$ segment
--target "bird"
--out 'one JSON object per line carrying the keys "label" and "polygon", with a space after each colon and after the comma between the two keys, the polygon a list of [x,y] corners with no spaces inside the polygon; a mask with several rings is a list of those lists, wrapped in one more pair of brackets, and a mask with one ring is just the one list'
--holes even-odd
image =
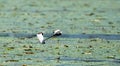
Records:
{"label": "bird", "polygon": [[37,32],[37,38],[39,39],[40,43],[45,44],[44,35],[43,37],[43,32],[39,32],[38,34]]}
{"label": "bird", "polygon": [[58,29],[53,31],[53,35],[45,39],[44,40],[43,32],[41,32],[37,33],[37,36],[40,42],[40,43],[45,44],[45,41],[53,37],[56,37],[62,35],[62,31],[61,31]]}

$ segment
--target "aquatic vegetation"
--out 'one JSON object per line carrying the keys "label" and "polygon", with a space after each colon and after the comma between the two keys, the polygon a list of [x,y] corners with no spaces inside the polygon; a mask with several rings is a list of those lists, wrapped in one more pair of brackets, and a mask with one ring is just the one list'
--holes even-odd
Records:
{"label": "aquatic vegetation", "polygon": [[[0,0],[0,66],[53,66],[104,66],[116,66],[120,65],[120,35],[120,22],[119,17],[120,19],[119,13],[120,9],[119,8],[120,1],[118,0],[98,0],[100,1],[94,0],[44,0],[11,0]],[[51,34],[52,36],[52,30],[54,30],[55,29],[59,29],[63,32],[61,36],[57,37],[54,37],[46,41],[46,44],[40,44],[38,40],[37,39],[36,34],[39,32],[45,32],[45,38],[48,38]]]}

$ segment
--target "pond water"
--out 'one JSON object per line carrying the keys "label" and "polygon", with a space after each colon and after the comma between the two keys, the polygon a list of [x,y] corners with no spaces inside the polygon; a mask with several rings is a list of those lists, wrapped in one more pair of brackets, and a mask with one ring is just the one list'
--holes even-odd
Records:
{"label": "pond water", "polygon": [[[120,27],[119,29],[120,23],[120,10],[119,3],[120,5],[120,0],[98,0],[100,1],[94,0],[0,0],[0,66],[119,66],[120,64]],[[58,29],[62,30],[63,34],[60,36],[51,38],[46,41],[46,44],[40,44],[36,36],[37,32],[43,32],[45,37],[46,38],[50,37],[54,29]]]}

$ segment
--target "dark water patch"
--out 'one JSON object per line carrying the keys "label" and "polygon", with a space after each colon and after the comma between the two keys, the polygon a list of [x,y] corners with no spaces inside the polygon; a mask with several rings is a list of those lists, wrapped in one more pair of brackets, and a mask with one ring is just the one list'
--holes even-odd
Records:
{"label": "dark water patch", "polygon": [[97,38],[109,40],[120,40],[120,35],[118,34],[76,34],[72,35],[66,34],[64,34],[60,37],[67,38],[79,38],[84,39]]}
{"label": "dark water patch", "polygon": [[9,33],[0,33],[0,37],[9,37]]}
{"label": "dark water patch", "polygon": [[[36,13],[49,12],[47,13],[52,12],[75,12],[77,10],[72,10],[65,8],[61,8],[63,9],[53,9],[41,10],[15,10],[17,12],[25,12],[32,13]],[[0,10],[2,12],[8,12],[6,13],[10,12],[13,12],[14,10]]]}
{"label": "dark water patch", "polygon": [[84,59],[80,61],[89,62],[104,62],[106,60],[102,60],[94,59]]}
{"label": "dark water patch", "polygon": [[[91,62],[102,62],[106,60],[104,60],[92,59],[85,59],[77,58],[65,57],[60,57],[60,59],[58,60],[63,61],[78,61]],[[45,60],[57,60],[57,58],[49,57]]]}
{"label": "dark water patch", "polygon": [[[66,57],[59,57],[59,61],[77,61],[90,62],[107,62],[120,63],[120,59],[98,59],[92,58],[88,58],[82,59],[84,58],[78,58]],[[50,57],[46,58],[46,60],[58,60],[58,59],[53,57]]]}
{"label": "dark water patch", "polygon": [[36,34],[24,33],[0,33],[0,37],[11,37],[22,38],[22,37],[25,38],[32,38],[36,36]]}
{"label": "dark water patch", "polygon": [[[60,38],[77,38],[86,39],[97,38],[109,40],[120,40],[120,34],[72,34],[74,35],[70,34],[64,34],[59,37]],[[10,37],[23,38],[21,37],[26,38],[31,38],[36,37],[36,34],[28,33],[0,33],[0,37]],[[53,34],[44,34],[45,37],[49,37]]]}
{"label": "dark water patch", "polygon": [[112,60],[112,62],[119,63],[120,63],[120,59],[116,59]]}
{"label": "dark water patch", "polygon": [[[81,61],[81,59],[80,58],[76,58],[66,57],[59,57],[59,60],[62,61]],[[48,57],[44,60],[58,60],[58,56],[57,58],[52,57]]]}

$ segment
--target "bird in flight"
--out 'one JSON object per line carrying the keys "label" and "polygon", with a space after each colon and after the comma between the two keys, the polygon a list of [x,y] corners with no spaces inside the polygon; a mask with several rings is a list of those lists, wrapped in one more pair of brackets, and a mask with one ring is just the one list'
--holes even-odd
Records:
{"label": "bird in flight", "polygon": [[41,32],[38,33],[37,36],[40,42],[40,43],[45,44],[45,41],[53,37],[59,36],[62,35],[62,31],[61,31],[58,29],[53,31],[53,35],[45,39],[44,38],[43,33]]}

